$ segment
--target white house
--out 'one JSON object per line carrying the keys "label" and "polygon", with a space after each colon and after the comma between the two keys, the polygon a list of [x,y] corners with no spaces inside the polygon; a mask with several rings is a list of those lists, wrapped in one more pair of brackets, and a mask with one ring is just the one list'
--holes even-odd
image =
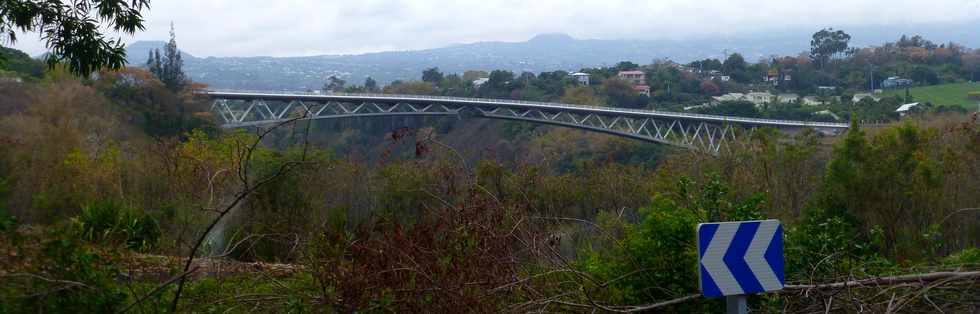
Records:
{"label": "white house", "polygon": [[837,87],[833,86],[818,86],[818,92],[821,94],[828,94],[835,93],[837,89]]}
{"label": "white house", "polygon": [[912,109],[919,105],[918,101],[915,103],[910,103],[901,105],[898,109],[895,110],[895,112],[899,113],[900,116],[904,116],[908,114]]}
{"label": "white house", "polygon": [[590,85],[590,74],[579,72],[574,73],[570,74],[576,81],[577,82],[582,85]]}
{"label": "white house", "polygon": [[808,106],[817,106],[822,105],[825,103],[816,96],[806,96],[802,98],[802,104]]}
{"label": "white house", "polygon": [[713,99],[719,102],[726,101],[734,101],[743,100],[745,99],[745,95],[741,93],[730,93],[719,96],[717,96],[713,97]]}
{"label": "white house", "polygon": [[862,99],[869,98],[876,102],[881,100],[881,98],[869,93],[858,93],[853,96],[851,100],[854,103],[860,102]]}
{"label": "white house", "polygon": [[799,95],[794,93],[782,93],[777,95],[777,102],[782,103],[794,103],[798,101],[799,99]]}
{"label": "white house", "polygon": [[19,77],[17,76],[12,74],[8,75],[3,73],[0,73],[0,83],[21,83],[24,81]]}
{"label": "white house", "polygon": [[761,106],[765,104],[771,103],[776,96],[768,92],[751,92],[746,94],[745,99],[753,103],[757,106]]}
{"label": "white house", "polygon": [[489,81],[489,78],[480,78],[478,79],[477,79],[472,82],[475,87],[479,87]]}
{"label": "white house", "polygon": [[685,111],[688,111],[697,109],[713,107],[716,104],[712,103],[708,102],[709,103],[704,103],[700,105],[696,105],[683,107],[684,112]]}
{"label": "white house", "polygon": [[826,115],[830,116],[836,120],[838,121],[841,120],[840,117],[829,110],[821,110],[823,111],[814,112],[814,115]]}

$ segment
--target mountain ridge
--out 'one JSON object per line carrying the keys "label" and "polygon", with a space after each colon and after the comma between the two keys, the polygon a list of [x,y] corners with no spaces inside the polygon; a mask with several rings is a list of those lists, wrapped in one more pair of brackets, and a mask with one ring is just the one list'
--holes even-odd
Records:
{"label": "mountain ridge", "polygon": [[[425,68],[436,67],[447,73],[460,73],[467,70],[501,70],[539,72],[556,70],[575,71],[585,67],[608,66],[621,61],[630,61],[643,64],[659,59],[688,62],[709,57],[723,59],[726,53],[740,52],[750,62],[773,55],[795,55],[808,50],[811,31],[791,29],[741,35],[699,37],[685,40],[667,39],[578,39],[564,33],[544,33],[520,42],[487,41],[449,45],[444,47],[418,50],[388,51],[343,55],[338,54],[280,57],[264,56],[198,57],[184,51],[185,71],[193,80],[209,84],[215,88],[239,89],[294,90],[319,89],[330,75],[347,80],[349,84],[361,84],[365,78],[371,77],[382,83],[398,80],[418,79]],[[980,37],[971,35],[975,29],[980,29],[980,20],[953,25],[947,24],[862,27],[847,31],[853,36],[852,46],[879,45],[886,41],[893,41],[903,34],[919,34],[938,43],[952,41],[972,47],[980,46]],[[127,46],[130,65],[144,65],[149,49],[164,45],[164,41],[140,41]]]}

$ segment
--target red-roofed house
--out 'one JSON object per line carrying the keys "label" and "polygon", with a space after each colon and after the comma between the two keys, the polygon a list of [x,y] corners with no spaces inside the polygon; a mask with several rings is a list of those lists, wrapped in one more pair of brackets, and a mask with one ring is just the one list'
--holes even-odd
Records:
{"label": "red-roofed house", "polygon": [[645,73],[641,71],[632,70],[634,71],[620,71],[617,75],[618,78],[631,83],[635,85],[640,85],[645,84]]}
{"label": "red-roofed house", "polygon": [[647,96],[650,96],[651,89],[650,86],[644,85],[633,85],[633,90],[639,94]]}

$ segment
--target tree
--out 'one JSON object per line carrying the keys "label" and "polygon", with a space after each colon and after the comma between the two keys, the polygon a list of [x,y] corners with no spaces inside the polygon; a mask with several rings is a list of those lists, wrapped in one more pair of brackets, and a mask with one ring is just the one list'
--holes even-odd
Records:
{"label": "tree", "polygon": [[832,28],[827,28],[819,31],[813,34],[811,42],[811,49],[810,58],[822,69],[825,67],[829,60],[840,57],[848,50],[848,44],[851,36],[841,30],[835,30]]}
{"label": "tree", "polygon": [[910,77],[914,82],[923,84],[928,85],[934,85],[940,83],[939,75],[932,67],[920,65],[916,65],[912,70]]}
{"label": "tree", "polygon": [[181,55],[176,43],[173,23],[171,23],[170,40],[164,48],[163,58],[161,58],[159,49],[154,49],[151,54],[147,62],[147,69],[152,73],[172,91],[178,91],[184,87],[187,83],[186,74],[182,71],[183,61]]}
{"label": "tree", "polygon": [[724,101],[716,105],[711,107],[699,109],[699,113],[708,114],[757,118],[762,116],[759,110],[753,103],[746,101]]}
{"label": "tree", "polygon": [[691,62],[689,66],[703,71],[720,70],[722,69],[722,64],[721,60],[708,58],[703,60]]}
{"label": "tree", "polygon": [[384,88],[384,93],[393,94],[422,95],[436,95],[439,93],[432,83],[421,81],[410,81],[406,82],[400,82],[397,84],[394,83]]}
{"label": "tree", "polygon": [[486,71],[474,70],[468,70],[464,72],[462,79],[466,82],[471,82],[476,79],[488,77],[488,73]]}
{"label": "tree", "polygon": [[130,35],[144,29],[142,13],[144,8],[149,8],[149,0],[112,1],[94,0],[76,0],[72,1],[54,0],[7,0],[0,3],[0,36],[12,43],[16,41],[16,31],[35,32],[41,33],[50,52],[46,58],[48,65],[53,67],[56,63],[64,63],[74,75],[87,75],[104,67],[115,69],[124,67],[126,63],[125,45],[120,39],[108,39],[99,31],[110,30]]}
{"label": "tree", "polygon": [[490,86],[495,89],[503,89],[514,80],[514,76],[513,72],[509,71],[501,70],[493,70],[489,75],[489,79],[487,83]]}
{"label": "tree", "polygon": [[146,67],[149,72],[155,76],[162,73],[162,68],[160,56],[159,49],[151,49],[148,54],[148,58],[146,62]]}
{"label": "tree", "polygon": [[745,83],[749,81],[749,77],[747,71],[748,66],[743,56],[738,53],[734,53],[727,57],[722,66],[722,72],[728,75],[737,82],[741,83]]}
{"label": "tree", "polygon": [[364,84],[364,88],[366,92],[375,92],[379,90],[378,87],[377,83],[373,78],[369,77],[368,76],[365,80]]}
{"label": "tree", "polygon": [[615,66],[616,70],[621,71],[635,70],[640,67],[639,66],[638,64],[628,61],[621,61]]}
{"label": "tree", "polygon": [[852,126],[842,140],[834,147],[833,155],[828,164],[823,195],[825,208],[858,217],[867,233],[873,233],[872,228],[880,228],[884,240],[880,243],[887,254],[902,259],[920,256],[924,253],[922,245],[927,226],[924,222],[941,217],[942,211],[937,209],[940,196],[944,195],[943,176],[950,172],[942,171],[942,160],[936,158],[936,147],[933,141],[937,135],[937,130],[920,128],[910,123],[888,128],[867,137],[854,121]]}
{"label": "tree", "polygon": [[612,77],[603,81],[602,86],[602,91],[609,99],[611,104],[615,105],[617,107],[633,108],[642,107],[646,103],[641,103],[639,95],[634,91],[632,85],[616,77]]}
{"label": "tree", "polygon": [[489,75],[488,81],[481,86],[481,96],[486,97],[509,97],[514,86],[513,82],[515,78],[513,72],[502,70],[494,70]]}
{"label": "tree", "polygon": [[721,90],[719,86],[715,83],[709,80],[705,80],[700,83],[700,90],[702,94],[712,96],[710,95],[715,95],[719,94]]}
{"label": "tree", "polygon": [[437,66],[432,68],[429,68],[423,71],[422,77],[422,81],[427,82],[434,84],[439,84],[443,80],[444,76],[439,70]]}
{"label": "tree", "polygon": [[324,85],[323,90],[329,92],[337,92],[343,90],[346,83],[346,81],[336,77],[337,76],[330,76],[327,83]]}
{"label": "tree", "polygon": [[565,89],[564,94],[560,99],[560,102],[569,104],[590,105],[597,106],[602,104],[600,100],[595,95],[592,88],[585,86],[576,87]]}

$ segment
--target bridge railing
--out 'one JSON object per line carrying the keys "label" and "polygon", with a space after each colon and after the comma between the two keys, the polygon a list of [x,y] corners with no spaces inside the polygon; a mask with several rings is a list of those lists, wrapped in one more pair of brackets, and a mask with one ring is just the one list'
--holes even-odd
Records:
{"label": "bridge railing", "polygon": [[519,104],[543,107],[552,107],[556,109],[575,108],[597,111],[602,111],[641,114],[652,114],[680,118],[711,120],[726,122],[735,122],[768,125],[794,125],[812,127],[841,128],[848,128],[850,124],[842,123],[818,122],[809,121],[738,117],[692,113],[687,113],[653,110],[647,110],[611,107],[534,101],[505,99],[460,97],[400,94],[364,93],[353,93],[331,92],[327,93],[305,92],[278,92],[247,90],[210,90],[203,93],[210,94],[239,94],[253,96],[259,95],[282,96],[296,95],[301,96],[316,96],[328,98],[332,96],[339,97],[402,100],[408,99],[452,101],[474,103],[509,104]]}

